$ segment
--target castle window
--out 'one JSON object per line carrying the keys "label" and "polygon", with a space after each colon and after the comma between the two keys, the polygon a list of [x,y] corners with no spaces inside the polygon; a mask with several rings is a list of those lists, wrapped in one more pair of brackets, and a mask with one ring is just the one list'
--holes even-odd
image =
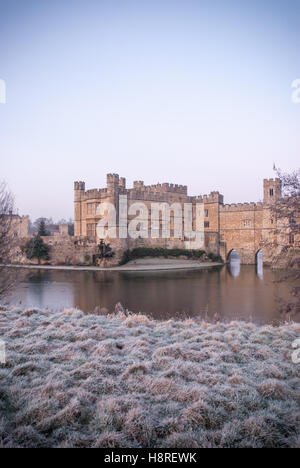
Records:
{"label": "castle window", "polygon": [[209,210],[207,209],[205,209],[205,217],[208,217],[209,215]]}
{"label": "castle window", "polygon": [[91,215],[94,214],[94,204],[92,203],[88,203],[87,206],[87,214]]}
{"label": "castle window", "polygon": [[271,218],[271,224],[274,224],[274,220],[275,219]]}
{"label": "castle window", "polygon": [[289,236],[289,242],[290,244],[294,244],[294,235],[291,233]]}
{"label": "castle window", "polygon": [[204,222],[204,227],[207,228],[211,227],[210,226],[210,223],[207,221]]}
{"label": "castle window", "polygon": [[91,223],[87,224],[87,236],[90,237],[95,237],[96,235],[96,224],[94,223]]}
{"label": "castle window", "polygon": [[274,193],[274,191],[272,187],[269,192],[271,197],[273,197]]}

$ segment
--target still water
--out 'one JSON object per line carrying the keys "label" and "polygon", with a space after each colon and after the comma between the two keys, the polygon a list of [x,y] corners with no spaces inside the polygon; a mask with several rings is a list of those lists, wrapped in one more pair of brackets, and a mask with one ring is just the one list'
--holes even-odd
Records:
{"label": "still water", "polygon": [[[9,297],[9,304],[24,307],[48,308],[54,310],[60,310],[66,307],[76,307],[86,312],[90,312],[99,307],[113,311],[118,302],[131,311],[144,313],[156,319],[195,317],[227,320],[249,320],[259,323],[277,323],[285,319],[278,310],[277,297],[288,297],[291,285],[274,282],[283,273],[275,272],[268,268],[263,268],[261,264],[257,266],[240,266],[239,261],[233,260],[229,265],[203,270],[185,270],[153,272],[124,272],[37,270],[21,270],[21,281]],[[297,317],[293,320],[299,321]]]}

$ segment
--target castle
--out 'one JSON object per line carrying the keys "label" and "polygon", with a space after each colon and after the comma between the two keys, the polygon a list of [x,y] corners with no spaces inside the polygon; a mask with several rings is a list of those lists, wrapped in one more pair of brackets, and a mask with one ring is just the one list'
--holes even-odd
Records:
{"label": "castle", "polygon": [[[281,183],[280,179],[263,179],[263,202],[257,203],[224,204],[224,197],[219,192],[213,191],[209,195],[197,196],[189,196],[186,185],[160,184],[146,186],[143,181],[135,181],[132,188],[126,188],[126,180],[116,174],[107,174],[107,188],[85,190],[85,182],[74,182],[74,236],[81,238],[97,239],[96,227],[101,217],[97,212],[98,205],[105,202],[113,203],[118,213],[119,195],[127,195],[128,209],[133,203],[142,202],[148,207],[151,214],[151,203],[155,202],[171,204],[175,203],[196,205],[200,203],[204,204],[204,226],[205,250],[221,255],[225,261],[232,250],[238,251],[242,264],[255,264],[257,253],[263,249],[264,262],[271,260],[271,252],[265,251],[262,246],[264,241],[275,235],[277,225],[269,206],[282,197]],[[163,246],[167,248],[186,248],[184,236],[180,239],[172,238],[172,232],[168,239],[155,239],[151,238],[134,241],[130,239],[116,239],[110,242],[116,249],[123,250],[139,245],[156,246]],[[119,221],[117,217],[117,228],[119,228]]]}
{"label": "castle", "polygon": [[24,238],[28,236],[29,230],[29,216],[20,216],[11,212],[8,216],[10,220],[11,226],[10,225],[11,233],[12,237],[16,238]]}

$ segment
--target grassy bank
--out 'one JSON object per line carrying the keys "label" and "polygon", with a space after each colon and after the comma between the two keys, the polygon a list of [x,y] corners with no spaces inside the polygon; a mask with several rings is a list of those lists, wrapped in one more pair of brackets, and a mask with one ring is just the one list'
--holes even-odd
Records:
{"label": "grassy bank", "polygon": [[122,314],[112,317],[86,315],[73,309],[58,313],[12,309],[0,311],[0,338],[6,342],[7,364],[0,366],[0,446],[5,447],[192,447],[299,447],[299,366],[291,362],[292,342],[299,337],[300,325],[288,324],[277,328],[237,322],[216,324],[198,323],[190,320],[182,322],[175,321],[155,322],[143,316],[126,316]]}

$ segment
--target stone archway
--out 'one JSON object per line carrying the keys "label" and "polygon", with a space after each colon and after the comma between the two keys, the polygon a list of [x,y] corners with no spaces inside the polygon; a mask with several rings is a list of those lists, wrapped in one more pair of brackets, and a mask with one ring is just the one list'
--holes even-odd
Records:
{"label": "stone archway", "polygon": [[236,249],[232,249],[228,252],[227,259],[227,270],[232,277],[238,277],[240,273],[241,263],[241,258],[239,253]]}
{"label": "stone archway", "polygon": [[236,249],[232,248],[227,254],[226,258],[226,262],[231,262],[229,261],[233,258],[239,259],[240,261],[241,257],[239,253]]}
{"label": "stone archway", "polygon": [[255,255],[255,264],[257,265],[259,263],[263,262],[263,251],[260,247],[259,251],[258,249]]}

